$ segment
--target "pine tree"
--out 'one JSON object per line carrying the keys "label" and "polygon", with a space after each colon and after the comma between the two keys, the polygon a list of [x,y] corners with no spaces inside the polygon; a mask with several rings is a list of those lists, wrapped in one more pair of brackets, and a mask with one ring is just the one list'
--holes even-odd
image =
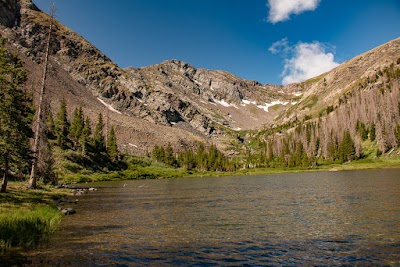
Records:
{"label": "pine tree", "polygon": [[104,126],[103,118],[101,113],[99,113],[98,117],[98,121],[95,127],[93,138],[93,147],[96,153],[101,154],[99,153],[105,152],[105,145],[103,132]]}
{"label": "pine tree", "polygon": [[83,114],[82,107],[78,108],[75,108],[73,115],[69,132],[69,134],[73,143],[74,147],[74,149],[78,149],[78,147],[80,144],[80,140],[84,126],[84,119]]}
{"label": "pine tree", "polygon": [[115,133],[114,127],[111,127],[111,128],[108,140],[107,141],[107,152],[109,156],[112,161],[117,161],[118,159],[118,150],[117,141]]}
{"label": "pine tree", "polygon": [[48,112],[46,121],[47,135],[49,139],[53,139],[55,138],[56,128],[53,116],[51,111],[49,112]]}
{"label": "pine tree", "polygon": [[196,165],[194,153],[192,149],[188,149],[188,150],[181,154],[180,155],[179,165],[183,166],[186,170],[191,170],[196,167]]}
{"label": "pine tree", "polygon": [[177,167],[178,166],[177,161],[174,154],[173,149],[170,143],[169,143],[165,149],[164,158],[163,162],[168,165],[173,167]]}
{"label": "pine tree", "polygon": [[165,154],[164,148],[162,147],[157,146],[159,145],[155,145],[153,149],[153,150],[152,154],[154,159],[159,162],[164,162]]}
{"label": "pine tree", "polygon": [[66,149],[68,145],[69,122],[68,120],[67,113],[67,106],[65,101],[64,98],[61,102],[61,104],[60,109],[56,115],[56,131],[57,143],[62,149]]}
{"label": "pine tree", "polygon": [[42,177],[44,183],[46,184],[50,182],[54,185],[58,184],[57,183],[57,176],[54,170],[54,166],[55,162],[52,151],[52,147],[50,143],[45,140],[41,140],[45,142],[42,146],[42,149],[40,154],[39,165],[39,171],[40,177]]}
{"label": "pine tree", "polygon": [[376,128],[375,123],[372,123],[370,127],[369,132],[370,141],[375,141],[376,137]]}
{"label": "pine tree", "polygon": [[355,144],[351,137],[350,132],[347,130],[346,130],[343,137],[342,141],[340,145],[340,152],[341,158],[340,158],[343,162],[348,161],[354,160],[355,159],[356,151]]}
{"label": "pine tree", "polygon": [[92,143],[91,137],[91,123],[89,117],[87,117],[85,121],[80,140],[80,144],[82,149],[82,155],[86,155],[88,153],[90,144]]}
{"label": "pine tree", "polygon": [[200,145],[197,150],[196,155],[196,166],[197,170],[202,171],[206,170],[207,166],[207,158],[205,150],[203,145]]}
{"label": "pine tree", "polygon": [[25,94],[21,87],[26,80],[26,73],[22,68],[22,62],[15,56],[6,51],[4,47],[4,41],[0,40],[0,164],[3,177],[2,184],[0,192],[6,192],[7,185],[10,171],[18,173],[17,168],[29,164],[31,153],[29,143],[29,138],[33,136],[31,125],[33,118],[32,102]]}
{"label": "pine tree", "polygon": [[303,145],[301,141],[297,141],[299,142],[296,142],[296,145],[294,157],[294,164],[297,168],[297,166],[301,166],[302,164],[303,157],[304,153],[304,149]]}

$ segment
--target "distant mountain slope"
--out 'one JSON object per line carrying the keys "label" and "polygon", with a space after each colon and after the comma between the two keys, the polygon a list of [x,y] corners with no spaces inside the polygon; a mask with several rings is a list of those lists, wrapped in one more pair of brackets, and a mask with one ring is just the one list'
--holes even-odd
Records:
{"label": "distant mountain slope", "polygon": [[[317,117],[329,107],[335,108],[346,93],[366,77],[371,77],[381,68],[394,61],[399,54],[399,38],[347,62],[327,73],[307,81],[286,86],[270,85],[263,85],[255,81],[244,80],[225,71],[209,70],[194,67],[187,63],[177,60],[169,60],[149,67],[121,69],[105,55],[81,36],[55,20],[51,43],[50,70],[47,95],[53,111],[57,111],[61,98],[66,99],[70,112],[77,106],[81,105],[94,122],[99,111],[109,117],[110,124],[115,125],[121,146],[135,153],[143,154],[155,144],[164,145],[169,141],[177,148],[189,146],[195,142],[215,142],[222,148],[225,141],[235,135],[238,130],[255,130],[265,125],[285,123],[311,117]],[[0,36],[6,39],[8,46],[18,52],[29,71],[28,89],[37,91],[42,74],[42,70],[46,39],[50,17],[38,9],[31,0],[2,0],[0,4]]]}
{"label": "distant mountain slope", "polygon": [[372,79],[376,77],[377,73],[392,64],[396,64],[397,59],[400,58],[400,38],[398,38],[360,55],[342,64],[329,72],[301,83],[289,85],[300,87],[304,93],[298,103],[279,116],[275,123],[278,124],[296,119],[301,119],[307,116],[315,117],[324,112],[328,106],[333,108],[338,106],[342,97],[351,91],[366,79]]}

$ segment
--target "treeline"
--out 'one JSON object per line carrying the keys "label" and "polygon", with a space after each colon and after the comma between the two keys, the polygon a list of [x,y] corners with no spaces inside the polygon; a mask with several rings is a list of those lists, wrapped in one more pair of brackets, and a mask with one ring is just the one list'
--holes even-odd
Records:
{"label": "treeline", "polygon": [[351,91],[340,98],[337,107],[330,106],[326,107],[325,116],[321,115],[317,118],[293,122],[289,130],[283,127],[266,129],[258,135],[258,153],[249,153],[247,157],[247,166],[280,167],[309,167],[317,164],[321,161],[343,163],[364,157],[362,143],[368,139],[376,148],[375,154],[378,156],[400,146],[400,71],[399,62],[376,72],[375,76],[364,79]]}
{"label": "treeline", "polygon": [[169,166],[177,168],[183,168],[187,170],[208,171],[216,171],[220,172],[225,171],[235,171],[239,165],[237,161],[230,159],[217,149],[216,145],[212,145],[206,149],[202,144],[199,144],[195,150],[190,148],[183,151],[175,152],[170,144],[165,147],[159,146],[155,146],[152,152],[152,156],[156,161],[161,162]]}

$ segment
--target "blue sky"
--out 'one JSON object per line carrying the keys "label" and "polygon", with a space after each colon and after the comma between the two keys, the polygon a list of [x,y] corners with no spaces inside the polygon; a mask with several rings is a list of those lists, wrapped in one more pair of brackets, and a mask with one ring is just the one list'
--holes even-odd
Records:
{"label": "blue sky", "polygon": [[[327,70],[377,46],[400,36],[400,0],[200,0],[120,0],[116,1],[94,0],[56,0],[56,16],[58,20],[84,37],[124,69],[129,66],[140,67],[156,64],[168,59],[179,59],[200,68],[226,70],[240,77],[265,83],[278,84],[300,81]],[[48,13],[52,0],[33,0],[38,7]]]}

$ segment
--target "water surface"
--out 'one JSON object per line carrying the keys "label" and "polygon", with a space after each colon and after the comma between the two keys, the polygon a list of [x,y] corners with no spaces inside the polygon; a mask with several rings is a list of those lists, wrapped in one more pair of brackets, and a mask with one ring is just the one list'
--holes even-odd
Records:
{"label": "water surface", "polygon": [[26,263],[37,265],[131,266],[189,266],[236,266],[240,265],[257,266],[264,265],[281,266],[324,266],[328,265],[367,266],[400,266],[400,170],[367,170],[369,171],[329,172],[209,178],[194,178],[163,180],[149,180],[114,182],[96,184],[99,190],[81,197],[76,207],[77,214],[64,218],[60,232],[46,245],[26,256]]}

